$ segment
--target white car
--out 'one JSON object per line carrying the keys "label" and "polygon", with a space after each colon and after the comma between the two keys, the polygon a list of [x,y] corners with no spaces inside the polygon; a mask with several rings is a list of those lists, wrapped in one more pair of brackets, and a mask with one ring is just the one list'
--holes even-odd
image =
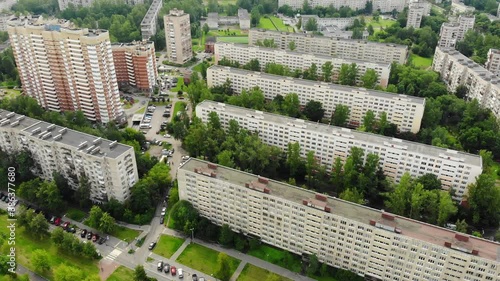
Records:
{"label": "white car", "polygon": [[166,212],[166,207],[163,207],[161,212],[161,216],[165,216]]}
{"label": "white car", "polygon": [[182,159],[184,161],[186,161],[190,159],[190,156],[182,156],[181,160]]}
{"label": "white car", "polygon": [[183,270],[184,269],[180,268],[177,270],[178,276],[178,277],[182,279],[183,277]]}
{"label": "white car", "polygon": [[167,138],[171,138],[171,135],[167,134],[165,134],[164,137]]}

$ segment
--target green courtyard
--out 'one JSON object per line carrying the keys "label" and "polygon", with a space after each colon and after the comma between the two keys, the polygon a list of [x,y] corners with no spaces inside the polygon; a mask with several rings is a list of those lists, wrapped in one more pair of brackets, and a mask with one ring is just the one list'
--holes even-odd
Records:
{"label": "green courtyard", "polygon": [[[193,244],[188,245],[185,249],[177,259],[176,261],[194,269],[210,275],[215,273],[218,267],[217,261],[219,252],[205,247],[195,243],[191,243]],[[231,276],[234,273],[241,261],[228,255],[230,267]]]}

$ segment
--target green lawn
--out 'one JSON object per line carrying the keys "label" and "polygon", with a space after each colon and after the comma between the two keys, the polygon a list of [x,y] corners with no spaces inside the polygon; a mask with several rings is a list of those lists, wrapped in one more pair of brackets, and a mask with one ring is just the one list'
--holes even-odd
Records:
{"label": "green lawn", "polygon": [[129,242],[133,241],[134,239],[140,235],[141,231],[140,231],[133,229],[128,228],[123,226],[119,226],[117,225],[114,231],[111,233],[109,234],[120,239],[121,240]]}
{"label": "green lawn", "polygon": [[261,17],[258,26],[258,28],[261,28],[271,30],[276,30],[276,29],[273,24],[269,18]]}
{"label": "green lawn", "polygon": [[138,110],[134,113],[136,114],[141,114],[145,112],[146,111],[146,107],[144,107],[146,106],[142,107]]}
{"label": "green lawn", "polygon": [[134,271],[130,269],[123,266],[120,266],[114,271],[112,275],[111,275],[105,280],[110,281],[134,281]]}
{"label": "green lawn", "polygon": [[427,58],[423,57],[413,54],[411,54],[410,58],[414,65],[417,67],[425,69],[431,66],[432,64],[433,59],[431,58]]}
{"label": "green lawn", "polygon": [[221,37],[228,36],[246,36],[248,35],[248,31],[244,31],[239,29],[229,29],[229,31],[226,29],[220,29],[218,30],[212,30],[208,32],[208,36],[215,37],[223,36]]}
{"label": "green lawn", "polygon": [[[85,259],[65,254],[58,251],[50,238],[41,240],[32,239],[30,236],[25,233],[23,228],[18,228],[16,231],[16,248],[17,262],[30,269],[30,270],[34,270],[32,263],[32,254],[35,249],[44,249],[49,255],[50,268],[54,268],[62,264],[78,268],[89,275],[93,275],[98,274],[98,270],[97,261]],[[3,232],[6,228],[8,223],[6,215],[0,215],[0,228]],[[51,280],[53,279],[52,272],[46,272],[43,276]],[[2,252],[2,254],[6,254],[6,252]]]}
{"label": "green lawn", "polygon": [[244,36],[246,37],[241,36],[237,37],[232,36],[234,37],[217,37],[217,42],[237,43],[242,44],[248,44],[248,37]]}
{"label": "green lawn", "polygon": [[494,178],[492,179],[499,180],[500,178],[500,163],[496,162],[494,162],[491,168],[491,170],[490,175]]}
{"label": "green lawn", "polygon": [[366,26],[368,26],[370,23],[374,29],[375,30],[379,30],[382,28],[384,28],[390,26],[397,22],[394,20],[389,20],[380,18],[378,22],[374,21],[372,17],[365,17]]}
{"label": "green lawn", "polygon": [[[237,1],[238,0],[218,0],[217,2],[219,6],[223,6],[231,4],[236,5]],[[203,0],[203,2],[206,6],[208,4],[208,0]],[[220,12],[219,15],[221,15]]]}
{"label": "green lawn", "polygon": [[182,101],[177,101],[174,106],[173,116],[175,117],[177,114],[177,112],[185,110],[185,109],[187,105],[187,103]]}
{"label": "green lawn", "polygon": [[[279,31],[289,31],[289,27],[285,25],[281,19],[280,18],[273,16],[271,16],[269,17],[276,26],[277,27]],[[292,31],[293,33],[293,29],[292,27]]]}
{"label": "green lawn", "polygon": [[164,257],[169,258],[180,248],[183,243],[184,243],[185,239],[167,235],[161,235],[156,247],[155,248],[153,252]]}
{"label": "green lawn", "polygon": [[21,91],[20,90],[8,89],[2,89],[0,92],[3,90],[5,93],[5,95],[1,94],[0,95],[0,99],[4,98],[7,99],[13,99],[20,95],[21,93]]}
{"label": "green lawn", "polygon": [[[255,266],[251,264],[246,264],[243,270],[239,276],[238,275],[237,281],[246,281],[263,280],[267,280],[271,274],[271,272],[265,269]],[[276,280],[285,281],[291,280],[290,279],[280,276],[279,277],[281,278]]]}
{"label": "green lawn", "polygon": [[[176,261],[194,269],[202,272],[208,274],[214,274],[217,269],[217,260],[219,252],[205,247],[195,243],[191,243],[193,244],[188,245],[178,258]],[[241,261],[230,256],[229,255],[230,265],[230,271],[232,275],[238,266]]]}
{"label": "green lawn", "polygon": [[181,91],[184,85],[184,81],[183,77],[178,77],[178,79],[176,87],[173,88],[169,91],[177,93],[180,89]]}
{"label": "green lawn", "polygon": [[294,272],[299,272],[301,269],[301,262],[300,257],[294,255],[293,262],[290,264],[284,264],[284,258],[286,251],[282,250],[263,244],[261,244],[257,249],[251,250],[246,254],[248,254],[258,258],[269,262],[287,269]]}
{"label": "green lawn", "polygon": [[72,208],[71,208],[66,212],[66,216],[73,220],[80,222],[85,218],[87,214],[83,211],[78,209]]}

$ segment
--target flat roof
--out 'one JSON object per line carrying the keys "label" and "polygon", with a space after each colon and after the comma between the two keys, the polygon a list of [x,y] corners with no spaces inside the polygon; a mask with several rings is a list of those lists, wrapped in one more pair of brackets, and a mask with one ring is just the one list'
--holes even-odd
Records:
{"label": "flat roof", "polygon": [[[459,63],[483,78],[483,80],[490,82],[496,85],[500,84],[500,78],[490,71],[459,52],[453,48],[445,47],[438,47],[442,52],[447,54],[453,57]],[[494,49],[489,49],[492,50]]]}
{"label": "flat roof", "polygon": [[[319,207],[329,207],[332,214],[369,225],[371,220],[384,225],[401,230],[401,235],[428,242],[445,248],[445,243],[451,243],[452,247],[458,247],[469,250],[477,250],[479,257],[495,261],[497,260],[497,255],[498,243],[462,234],[464,236],[469,237],[468,242],[458,241],[455,236],[456,232],[451,230],[395,215],[386,213],[382,211],[321,194],[326,199]],[[259,181],[259,176],[222,166],[217,165],[216,169],[210,169],[207,164],[216,165],[202,160],[191,158],[179,169],[192,172],[196,169],[209,169],[215,173],[215,178],[243,187],[248,183]],[[268,179],[266,186],[269,191],[269,196],[276,196],[302,205],[304,200],[314,203],[318,193],[277,181]],[[393,220],[385,218],[384,213],[394,218]]]}
{"label": "flat roof", "polygon": [[[268,52],[279,52],[288,54],[292,55],[303,56],[307,55],[309,56],[331,60],[336,60],[347,61],[351,63],[362,64],[368,64],[377,65],[381,67],[390,68],[391,63],[385,63],[368,61],[356,59],[334,57],[326,55],[310,53],[298,51],[291,51],[282,49],[274,48],[270,48],[259,46],[250,45],[225,42],[216,42],[217,45],[229,45],[237,48],[244,49],[256,49]],[[326,38],[331,38],[330,36]]]}
{"label": "flat roof", "polygon": [[380,135],[323,124],[271,113],[264,112],[212,101],[206,100],[196,106],[215,108],[223,106],[225,111],[235,115],[245,116],[246,115],[260,116],[260,120],[282,124],[296,124],[303,128],[314,132],[326,134],[340,134],[347,138],[350,136],[356,140],[363,141],[367,143],[383,147],[384,146],[394,145],[397,147],[404,146],[408,152],[414,152],[426,155],[438,156],[440,154],[456,158],[463,158],[465,163],[481,167],[482,161],[480,156],[468,153],[434,146]]}
{"label": "flat roof", "polygon": [[[60,126],[5,110],[0,109],[0,127],[7,128],[13,128],[44,140],[48,142],[59,142],[63,144],[71,146],[78,150],[89,154],[95,148],[97,148],[92,155],[95,157],[103,157],[116,158],[126,152],[134,149],[130,146],[126,145],[70,129]],[[82,143],[86,143],[79,150],[79,147]],[[46,133],[47,137],[43,137]],[[112,147],[109,145],[113,143]],[[34,131],[38,132],[33,134]],[[61,134],[60,138],[57,137]]]}
{"label": "flat roof", "polygon": [[243,75],[249,75],[258,76],[266,79],[284,81],[290,81],[294,83],[303,85],[308,86],[319,86],[341,91],[360,92],[364,92],[370,95],[382,98],[391,99],[403,98],[408,101],[413,103],[425,105],[425,98],[418,97],[392,93],[374,90],[358,87],[345,86],[343,85],[309,80],[264,73],[262,72],[256,72],[248,70],[217,65],[213,65],[208,68],[216,71],[224,69],[236,74]]}

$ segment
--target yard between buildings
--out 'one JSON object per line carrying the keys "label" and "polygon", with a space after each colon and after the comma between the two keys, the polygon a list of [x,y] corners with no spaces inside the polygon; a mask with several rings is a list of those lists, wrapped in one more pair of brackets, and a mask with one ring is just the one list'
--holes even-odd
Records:
{"label": "yard between buildings", "polygon": [[134,281],[134,271],[130,269],[123,266],[119,266],[106,280],[107,281]]}
{"label": "yard between buildings", "polygon": [[217,37],[217,42],[238,43],[241,44],[248,44],[248,37],[246,36],[232,36],[230,37]]}
{"label": "yard between buildings", "polygon": [[[268,280],[269,276],[271,276],[271,272],[265,269],[255,266],[251,264],[246,264],[243,270],[237,279],[237,281],[245,281],[264,280]],[[287,281],[291,280],[289,279],[278,275],[280,279],[274,279],[272,280]]]}
{"label": "yard between buildings", "polygon": [[415,67],[426,69],[432,65],[433,59],[431,58],[427,58],[419,56],[415,54],[411,54],[410,58]]}
{"label": "yard between buildings", "polygon": [[271,263],[282,267],[294,272],[300,272],[301,268],[301,261],[299,256],[293,255],[291,261],[285,261],[285,255],[287,251],[279,249],[263,244],[261,244],[257,249],[251,250],[246,254],[253,256]]}
{"label": "yard between buildings", "polygon": [[180,238],[168,235],[161,235],[159,240],[153,252],[161,256],[168,258],[170,258],[181,246],[184,243],[185,239]]}
{"label": "yard between buildings", "polygon": [[[210,275],[215,273],[218,267],[217,261],[219,252],[205,247],[195,243],[191,243],[193,244],[188,245],[178,258],[176,261],[194,269]],[[241,261],[228,255],[230,267],[231,276],[234,273]]]}

